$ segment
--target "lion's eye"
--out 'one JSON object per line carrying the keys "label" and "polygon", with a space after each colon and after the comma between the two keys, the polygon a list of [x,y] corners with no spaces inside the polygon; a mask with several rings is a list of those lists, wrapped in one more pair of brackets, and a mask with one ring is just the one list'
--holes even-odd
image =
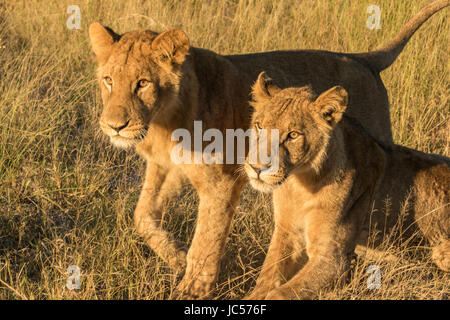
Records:
{"label": "lion's eye", "polygon": [[145,79],[142,79],[138,81],[137,86],[139,88],[143,88],[148,86],[150,82],[151,81],[149,81]]}
{"label": "lion's eye", "polygon": [[290,139],[297,139],[300,135],[300,133],[295,131],[293,131],[289,133],[288,136]]}
{"label": "lion's eye", "polygon": [[105,78],[104,76],[104,81],[105,85],[109,88],[108,89],[113,85],[113,81],[111,77],[107,76]]}

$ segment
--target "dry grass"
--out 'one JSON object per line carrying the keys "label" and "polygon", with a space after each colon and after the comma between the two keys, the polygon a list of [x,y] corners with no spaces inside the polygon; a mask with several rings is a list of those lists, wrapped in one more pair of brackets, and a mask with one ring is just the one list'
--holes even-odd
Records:
{"label": "dry grass", "polygon": [[[367,8],[373,1],[230,0],[226,1],[69,1],[46,2],[30,1],[0,2],[0,299],[169,299],[178,280],[141,240],[133,229],[132,214],[139,192],[143,162],[132,153],[113,149],[99,130],[97,122],[101,104],[94,74],[95,67],[88,43],[87,28],[92,21],[99,20],[121,32],[139,28],[149,28],[159,31],[174,27],[181,28],[189,34],[193,45],[208,48],[223,54],[281,49],[312,48],[339,51],[366,51],[386,43],[410,17],[428,2],[420,0],[376,0],[382,10],[382,29],[374,32],[366,28]],[[429,20],[413,38],[394,65],[382,74],[390,96],[394,137],[397,142],[425,151],[450,155],[449,86],[448,9]],[[387,252],[380,255],[364,254],[357,259],[351,282],[341,288],[323,292],[321,299],[448,299],[450,278],[429,262],[428,256],[417,249],[387,247]],[[218,286],[218,297],[222,299],[240,298],[252,287],[269,242],[272,229],[270,199],[247,189],[242,197],[227,246]],[[187,190],[167,214],[167,226],[187,244],[192,239],[197,198],[191,190]],[[373,291],[366,289],[366,267],[371,264],[377,264],[382,270],[382,289]],[[66,29],[66,7],[77,2],[82,12],[82,30]],[[66,288],[67,266],[79,265],[82,273],[82,289],[71,291]]]}

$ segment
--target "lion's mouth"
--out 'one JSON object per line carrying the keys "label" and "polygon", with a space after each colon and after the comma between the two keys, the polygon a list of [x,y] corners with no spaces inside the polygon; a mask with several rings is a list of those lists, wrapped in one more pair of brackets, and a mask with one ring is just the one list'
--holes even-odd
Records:
{"label": "lion's mouth", "polygon": [[121,132],[112,134],[109,135],[111,143],[116,146],[120,148],[126,149],[134,146],[138,143],[144,139],[147,133],[147,129],[142,129],[137,131],[131,132]]}
{"label": "lion's mouth", "polygon": [[270,193],[272,192],[280,186],[282,185],[282,183],[287,179],[282,179],[278,181],[273,181],[267,182],[260,179],[250,178],[249,179],[250,185],[256,190],[265,193]]}
{"label": "lion's mouth", "polygon": [[279,174],[271,175],[264,175],[262,176],[257,174],[246,166],[245,171],[246,169],[247,176],[252,187],[257,190],[265,193],[269,193],[281,185],[287,178]]}
{"label": "lion's mouth", "polygon": [[117,147],[125,149],[129,148],[135,145],[145,138],[148,131],[148,127],[144,126],[134,126],[130,128],[128,127],[123,129],[119,131],[115,130],[108,126],[100,122],[101,129],[110,139],[111,143]]}

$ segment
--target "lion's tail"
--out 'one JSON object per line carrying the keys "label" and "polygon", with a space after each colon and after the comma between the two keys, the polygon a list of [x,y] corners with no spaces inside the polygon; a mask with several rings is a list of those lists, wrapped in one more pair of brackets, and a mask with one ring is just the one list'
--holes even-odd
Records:
{"label": "lion's tail", "polygon": [[375,71],[380,72],[390,66],[395,60],[401,52],[411,37],[420,26],[435,13],[444,8],[450,5],[450,0],[439,0],[433,2],[426,6],[408,22],[394,38],[385,46],[379,50],[365,53],[352,54],[353,57],[364,61],[370,65]]}

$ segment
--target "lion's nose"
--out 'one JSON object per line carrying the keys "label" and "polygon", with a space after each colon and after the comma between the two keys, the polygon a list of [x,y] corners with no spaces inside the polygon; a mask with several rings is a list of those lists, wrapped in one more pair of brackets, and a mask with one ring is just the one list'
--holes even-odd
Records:
{"label": "lion's nose", "polygon": [[129,120],[125,121],[127,122],[120,123],[114,122],[116,123],[107,123],[109,127],[113,129],[117,132],[119,132],[123,129],[128,126],[129,122]]}
{"label": "lion's nose", "polygon": [[250,166],[257,175],[259,178],[260,171],[261,173],[261,168],[255,167],[255,166],[250,164]]}
{"label": "lion's nose", "polygon": [[268,165],[257,165],[257,166],[250,164],[250,166],[257,175],[258,179],[262,173],[266,171],[270,168],[270,164]]}

